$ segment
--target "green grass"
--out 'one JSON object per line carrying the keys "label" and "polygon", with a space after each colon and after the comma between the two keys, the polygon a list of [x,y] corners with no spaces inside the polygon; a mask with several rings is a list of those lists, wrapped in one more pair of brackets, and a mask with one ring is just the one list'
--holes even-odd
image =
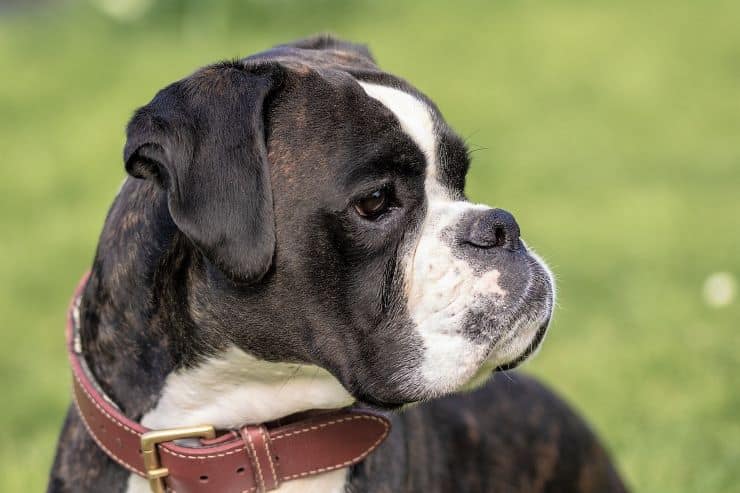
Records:
{"label": "green grass", "polygon": [[740,5],[730,1],[505,1],[469,3],[452,8],[448,2],[366,2],[348,7],[342,2],[240,2],[214,2],[211,7],[170,0],[134,23],[118,23],[84,5],[0,17],[0,213],[3,234],[0,243],[0,372],[3,400],[0,410],[0,492],[43,490],[61,420],[69,399],[69,382],[62,337],[67,299],[79,276],[89,267],[105,212],[122,178],[123,127],[134,108],[148,101],[157,89],[208,62],[253,52],[293,38],[325,30],[369,43],[382,66],[411,80],[437,102],[449,121],[476,149],[468,190],[473,199],[506,207],[517,215],[526,238],[554,266],[559,282],[559,309],[544,349],[526,369],[544,379],[581,410],[604,439],[636,492],[732,492],[740,482],[740,302],[717,310],[704,303],[700,290],[707,275],[720,270],[740,277]]}

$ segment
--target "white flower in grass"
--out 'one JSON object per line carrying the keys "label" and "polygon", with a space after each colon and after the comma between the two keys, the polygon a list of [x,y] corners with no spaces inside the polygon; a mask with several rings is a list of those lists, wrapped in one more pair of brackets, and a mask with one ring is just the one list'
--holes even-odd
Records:
{"label": "white flower in grass", "polygon": [[728,305],[733,302],[737,291],[736,281],[732,274],[725,272],[718,272],[710,275],[703,284],[703,294],[705,302],[712,307],[723,307]]}

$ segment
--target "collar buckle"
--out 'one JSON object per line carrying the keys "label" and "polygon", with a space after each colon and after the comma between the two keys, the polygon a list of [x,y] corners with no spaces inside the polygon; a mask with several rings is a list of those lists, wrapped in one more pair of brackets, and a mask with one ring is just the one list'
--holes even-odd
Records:
{"label": "collar buckle", "polygon": [[166,488],[164,480],[169,474],[169,470],[161,465],[157,445],[160,443],[189,438],[202,438],[211,439],[215,438],[215,430],[213,426],[209,425],[203,425],[201,426],[185,427],[151,431],[143,434],[140,441],[140,448],[147,480],[153,493],[166,493]]}

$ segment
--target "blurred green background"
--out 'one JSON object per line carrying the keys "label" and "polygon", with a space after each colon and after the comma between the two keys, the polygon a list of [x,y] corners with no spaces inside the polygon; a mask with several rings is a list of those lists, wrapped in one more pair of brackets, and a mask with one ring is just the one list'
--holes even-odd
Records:
{"label": "blurred green background", "polygon": [[526,238],[553,266],[559,281],[559,308],[544,349],[524,370],[540,376],[580,409],[604,439],[633,489],[643,492],[732,492],[740,485],[740,305],[736,294],[740,265],[740,1],[578,1],[408,2],[193,1],[99,0],[95,2],[0,3],[0,280],[0,382],[2,386],[0,441],[0,492],[43,490],[58,431],[69,399],[69,376],[62,342],[66,303],[80,275],[89,267],[105,213],[124,175],[121,156],[125,125],[133,109],[147,102],[159,88],[204,64],[261,50],[320,30],[368,43],[382,66],[408,79],[436,101],[450,123],[476,148],[469,183],[470,198],[504,207],[516,213]]}

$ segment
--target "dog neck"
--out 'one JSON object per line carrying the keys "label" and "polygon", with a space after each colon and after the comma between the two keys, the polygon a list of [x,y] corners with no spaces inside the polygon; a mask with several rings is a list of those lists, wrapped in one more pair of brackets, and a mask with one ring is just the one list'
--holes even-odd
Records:
{"label": "dog neck", "polygon": [[99,385],[128,416],[153,429],[205,424],[224,429],[265,422],[310,409],[330,409],[348,406],[355,401],[328,371],[313,365],[269,362],[257,358],[226,342],[216,340],[200,328],[188,305],[188,295],[198,278],[197,266],[183,238],[171,220],[163,194],[149,183],[129,179],[124,184],[110,212],[100,239],[100,247],[81,304],[81,339],[85,358]]}
{"label": "dog neck", "polygon": [[141,421],[143,425],[153,429],[195,425],[206,422],[220,429],[236,428],[245,424],[263,423],[303,411],[314,409],[330,409],[346,407],[355,401],[329,372],[316,366],[284,363],[273,363],[262,361],[235,347],[230,347],[222,353],[207,360],[195,368],[175,371],[168,376],[160,398],[155,408],[146,414]]}

